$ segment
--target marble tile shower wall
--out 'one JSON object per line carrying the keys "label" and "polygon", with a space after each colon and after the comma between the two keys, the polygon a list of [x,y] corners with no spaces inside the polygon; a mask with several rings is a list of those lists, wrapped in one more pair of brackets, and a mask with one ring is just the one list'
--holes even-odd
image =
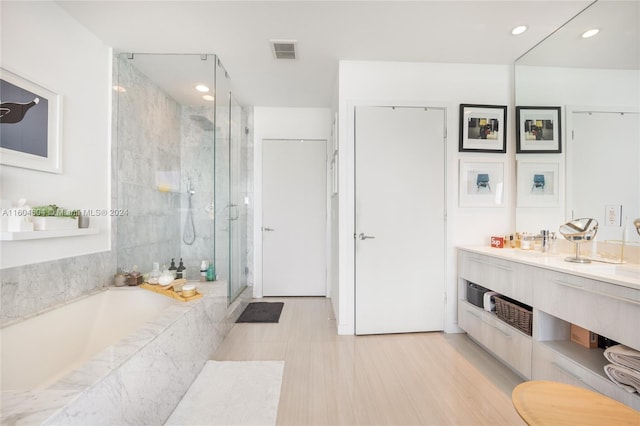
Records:
{"label": "marble tile shower wall", "polygon": [[181,256],[185,261],[187,279],[199,279],[201,260],[213,261],[214,255],[214,213],[207,210],[214,203],[214,146],[213,107],[195,107],[185,106],[182,110],[182,137],[181,148],[182,192],[181,199],[181,230],[183,237],[187,224],[188,202],[187,187],[188,177],[192,181],[194,193],[192,197],[192,209],[195,237],[193,244],[186,244],[181,237]]}
{"label": "marble tile shower wall", "polygon": [[128,91],[118,94],[117,123],[117,173],[118,208],[128,210],[128,215],[117,218],[117,263],[119,268],[130,268],[135,264],[142,273],[150,271],[154,261],[163,264],[180,255],[180,192],[162,192],[157,189],[156,171],[180,171],[181,163],[180,141],[181,137],[181,106],[132,65],[127,58],[119,57],[117,61],[118,85],[125,87]]}

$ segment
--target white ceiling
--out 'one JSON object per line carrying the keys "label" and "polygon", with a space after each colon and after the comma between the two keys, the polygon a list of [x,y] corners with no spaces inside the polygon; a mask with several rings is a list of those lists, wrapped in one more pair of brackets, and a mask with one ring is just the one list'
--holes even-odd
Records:
{"label": "white ceiling", "polygon": [[[176,53],[216,53],[231,76],[233,92],[240,103],[264,106],[328,107],[336,90],[338,60],[363,60],[492,64],[512,64],[517,58],[591,3],[591,0],[545,1],[530,0],[492,1],[470,0],[414,1],[158,1],[67,1],[57,1],[67,12],[117,52]],[[275,60],[270,49],[270,39],[296,40],[299,56],[297,60]],[[529,30],[517,38],[509,34],[512,28],[520,24],[529,25]]]}

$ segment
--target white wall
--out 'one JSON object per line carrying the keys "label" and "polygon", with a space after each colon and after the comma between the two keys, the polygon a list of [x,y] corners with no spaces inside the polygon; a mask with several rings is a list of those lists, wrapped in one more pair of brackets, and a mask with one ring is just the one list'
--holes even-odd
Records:
{"label": "white wall", "polygon": [[[111,50],[66,13],[55,2],[1,2],[1,67],[47,88],[63,96],[62,117],[63,121],[62,138],[63,145],[62,158],[63,174],[54,174],[0,165],[1,199],[11,201],[26,197],[30,205],[56,204],[71,209],[108,209],[110,204],[110,112]],[[99,235],[1,243],[0,267],[4,268],[110,250],[110,221],[108,217],[91,217],[91,226],[100,228]]]}
{"label": "white wall", "polygon": [[600,107],[630,107],[638,110],[640,95],[640,72],[636,70],[620,70],[542,67],[530,66],[516,66],[516,104],[524,106],[562,106],[562,132],[563,148],[561,154],[517,154],[517,160],[540,161],[558,161],[560,165],[560,202],[557,208],[516,208],[516,223],[519,230],[536,232],[545,227],[555,232],[560,224],[571,218],[571,213],[566,211],[565,199],[567,138],[571,136],[570,119],[566,114],[567,108],[595,106]]}
{"label": "white wall", "polygon": [[[327,108],[288,108],[266,107],[254,107],[254,180],[255,185],[254,216],[254,297],[262,297],[262,158],[262,141],[266,139],[322,139],[327,140],[327,145],[331,147],[331,110]],[[329,210],[326,216],[330,218]],[[329,222],[327,230],[331,229]],[[329,199],[327,205],[329,209]]]}
{"label": "white wall", "polygon": [[[511,126],[513,120],[512,67],[501,65],[483,65],[341,61],[339,67],[339,137],[340,141],[339,220],[339,245],[340,251],[339,294],[331,296],[338,299],[336,312],[339,334],[354,334],[354,261],[353,257],[354,209],[354,156],[353,115],[355,105],[385,104],[434,106],[446,108],[447,131],[446,166],[448,220],[446,227],[446,284],[447,300],[445,316],[445,332],[457,331],[457,283],[455,246],[460,245],[489,245],[490,235],[502,235],[513,231],[514,182],[513,157],[515,143]],[[491,105],[508,105],[507,136],[507,154],[488,154],[458,153],[459,103]],[[458,159],[505,160],[505,207],[495,208],[458,208]]]}

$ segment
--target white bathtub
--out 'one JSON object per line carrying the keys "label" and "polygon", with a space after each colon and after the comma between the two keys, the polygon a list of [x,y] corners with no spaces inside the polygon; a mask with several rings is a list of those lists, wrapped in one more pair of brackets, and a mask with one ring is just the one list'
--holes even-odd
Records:
{"label": "white bathtub", "polygon": [[76,301],[1,329],[2,385],[0,412],[0,425],[24,425],[67,426],[145,424],[164,424],[199,372],[229,331],[252,296],[250,287],[231,306],[227,306],[227,285],[223,281],[196,283],[204,297],[185,303],[136,287],[114,288]]}
{"label": "white bathtub", "polygon": [[167,297],[139,288],[111,288],[9,326],[0,330],[1,358],[1,391],[37,390],[45,388],[81,365],[93,356],[121,339],[144,324],[158,317],[163,310],[177,302]]}

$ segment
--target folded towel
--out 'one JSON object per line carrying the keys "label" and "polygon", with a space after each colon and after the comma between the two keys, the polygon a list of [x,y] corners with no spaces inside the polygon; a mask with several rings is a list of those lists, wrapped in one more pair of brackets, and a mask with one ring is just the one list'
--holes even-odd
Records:
{"label": "folded towel", "polygon": [[489,291],[484,293],[483,298],[483,304],[484,310],[488,311],[489,312],[495,311],[495,302],[494,302],[492,297],[498,294],[498,293],[493,291]]}
{"label": "folded towel", "polygon": [[640,372],[615,364],[606,364],[604,370],[607,375],[612,381],[631,393],[636,392],[640,393]]}
{"label": "folded towel", "polygon": [[640,372],[640,351],[635,350],[620,344],[609,347],[605,350],[604,355],[610,362],[635,370],[636,372]]}

